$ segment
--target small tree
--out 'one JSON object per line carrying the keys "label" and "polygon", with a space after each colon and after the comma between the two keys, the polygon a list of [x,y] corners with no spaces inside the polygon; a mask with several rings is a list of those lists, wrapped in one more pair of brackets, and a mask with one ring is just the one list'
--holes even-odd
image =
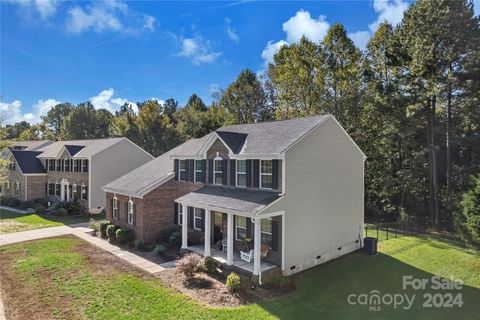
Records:
{"label": "small tree", "polygon": [[480,246],[480,178],[472,177],[472,181],[473,187],[463,194],[461,203],[460,204],[460,210],[456,214],[454,224],[459,235],[464,241],[472,245]]}
{"label": "small tree", "polygon": [[233,272],[228,275],[226,283],[227,289],[232,293],[236,293],[240,290],[241,286],[241,279],[239,275],[234,272]]}

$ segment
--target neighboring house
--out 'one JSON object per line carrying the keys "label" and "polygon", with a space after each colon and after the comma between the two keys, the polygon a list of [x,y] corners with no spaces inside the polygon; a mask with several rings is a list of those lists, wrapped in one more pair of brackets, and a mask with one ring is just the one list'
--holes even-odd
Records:
{"label": "neighboring house", "polygon": [[[132,228],[138,238],[153,243],[162,231],[176,224],[182,225],[182,248],[192,250],[253,273],[255,279],[261,281],[261,274],[273,268],[280,268],[284,275],[289,275],[361,248],[364,213],[364,154],[333,116],[326,115],[289,120],[230,126],[221,128],[199,139],[194,139],[187,142],[105,186],[103,190],[107,192],[107,217],[115,223]],[[223,250],[217,249],[218,242]]]}
{"label": "neighboring house", "polygon": [[9,166],[7,181],[3,184],[1,195],[13,197],[23,201],[33,200],[39,198],[47,198],[53,202],[60,201],[71,201],[75,198],[79,199],[83,208],[105,207],[105,196],[100,187],[153,159],[151,155],[126,138],[111,138],[109,139],[101,139],[46,142],[33,148],[18,148],[19,142],[5,152],[4,156],[12,162]]}

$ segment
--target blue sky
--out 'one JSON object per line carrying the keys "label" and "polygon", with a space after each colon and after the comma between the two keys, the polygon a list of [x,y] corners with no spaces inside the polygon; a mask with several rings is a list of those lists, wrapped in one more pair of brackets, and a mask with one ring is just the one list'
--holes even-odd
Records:
{"label": "blue sky", "polygon": [[315,41],[321,40],[332,23],[342,22],[359,47],[363,47],[382,19],[397,24],[408,5],[407,1],[399,0],[292,2],[213,2],[107,1],[55,1],[35,0],[22,2],[9,0],[1,2],[0,92],[0,115],[4,124],[24,120],[34,123],[54,105],[59,102],[78,103],[89,100],[98,108],[104,107],[114,112],[122,103],[141,101],[151,98],[163,100],[173,97],[183,105],[192,93],[196,93],[207,102],[211,101],[211,91],[226,87],[244,67],[260,72],[281,44],[298,41],[302,34]]}

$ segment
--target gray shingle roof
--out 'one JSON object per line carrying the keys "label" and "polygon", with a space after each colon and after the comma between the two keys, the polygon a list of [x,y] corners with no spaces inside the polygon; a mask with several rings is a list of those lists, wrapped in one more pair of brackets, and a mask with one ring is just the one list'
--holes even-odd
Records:
{"label": "gray shingle roof", "polygon": [[226,210],[253,214],[260,210],[267,205],[280,198],[278,193],[265,191],[241,189],[237,188],[230,188],[210,186],[204,186],[203,188],[189,193],[175,200],[187,204],[194,206],[204,206],[222,210]]}
{"label": "gray shingle roof", "polygon": [[173,161],[170,157],[175,154],[189,154],[184,152],[195,150],[202,147],[206,137],[198,139],[192,139],[163,154],[121,177],[109,183],[102,188],[105,190],[111,192],[125,193],[130,195],[141,196],[153,186],[167,178],[171,175],[173,178]]}
{"label": "gray shingle roof", "polygon": [[17,150],[36,151],[41,150],[45,147],[54,142],[50,140],[32,140],[30,141],[10,141],[11,144],[10,147],[0,151],[0,157],[5,159],[9,154],[9,149]]}
{"label": "gray shingle roof", "polygon": [[76,158],[86,158],[94,155],[112,146],[126,138],[121,137],[121,138],[95,139],[85,140],[57,141],[49,145],[44,148],[42,148],[43,152],[39,157],[42,158],[52,158],[57,157],[60,152],[64,146],[71,145],[79,147],[81,146],[84,147],[73,156]]}
{"label": "gray shingle roof", "polygon": [[25,151],[11,150],[12,153],[15,159],[23,174],[28,174],[45,173],[46,171],[41,161],[36,157],[42,152],[36,151]]}

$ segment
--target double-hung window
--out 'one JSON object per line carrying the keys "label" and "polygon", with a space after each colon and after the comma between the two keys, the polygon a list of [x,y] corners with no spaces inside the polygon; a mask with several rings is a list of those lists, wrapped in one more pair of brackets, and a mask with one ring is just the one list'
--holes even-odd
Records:
{"label": "double-hung window", "polygon": [[63,171],[68,172],[70,172],[71,168],[70,170],[70,161],[72,160],[68,159],[65,159],[64,162],[64,168],[65,170]]}
{"label": "double-hung window", "polygon": [[273,187],[273,176],[272,178],[273,173],[273,169],[272,160],[261,160],[260,167],[260,188],[268,189],[272,189]]}
{"label": "double-hung window", "polygon": [[55,194],[56,196],[60,196],[61,194],[61,186],[60,184],[56,182],[55,185]]}
{"label": "double-hung window", "polygon": [[272,221],[267,219],[262,219],[261,222],[261,243],[264,244],[268,245],[270,248],[272,245]]}
{"label": "double-hung window", "polygon": [[179,160],[179,180],[182,181],[186,181],[187,179],[187,160]]}
{"label": "double-hung window", "polygon": [[202,161],[200,160],[195,160],[195,182],[203,182],[203,172]]}
{"label": "double-hung window", "polygon": [[15,187],[15,194],[17,197],[20,193],[20,183],[17,181],[16,180]]}
{"label": "double-hung window", "polygon": [[214,184],[218,184],[219,185],[223,184],[223,169],[224,171],[223,164],[223,159],[219,158],[221,159],[214,159],[214,180]]}
{"label": "double-hung window", "polygon": [[61,159],[56,159],[56,171],[60,172],[61,170],[62,172],[62,163]]}
{"label": "double-hung window", "polygon": [[183,205],[179,203],[177,204],[178,206],[178,220],[177,220],[179,225],[182,225],[183,221]]}
{"label": "double-hung window", "polygon": [[83,185],[81,187],[81,199],[88,200],[87,186]]}
{"label": "double-hung window", "polygon": [[237,160],[236,163],[236,186],[239,187],[246,187],[247,181],[247,177],[246,160]]}
{"label": "double-hung window", "polygon": [[203,229],[202,228],[202,209],[198,208],[195,208],[194,211],[194,229],[199,230]]}
{"label": "double-hung window", "polygon": [[49,159],[48,162],[48,171],[55,171],[55,159]]}
{"label": "double-hung window", "polygon": [[246,217],[238,216],[237,215],[236,220],[235,234],[235,238],[237,241],[241,241],[245,240],[246,236],[247,228],[246,221]]}
{"label": "double-hung window", "polygon": [[132,200],[129,200],[127,205],[127,209],[128,213],[127,216],[127,220],[128,224],[133,225],[134,219],[134,204]]}
{"label": "double-hung window", "polygon": [[112,215],[113,219],[117,219],[118,221],[118,201],[117,197],[114,197],[112,203]]}
{"label": "double-hung window", "polygon": [[88,159],[84,159],[82,162],[82,171],[84,172],[88,172]]}

